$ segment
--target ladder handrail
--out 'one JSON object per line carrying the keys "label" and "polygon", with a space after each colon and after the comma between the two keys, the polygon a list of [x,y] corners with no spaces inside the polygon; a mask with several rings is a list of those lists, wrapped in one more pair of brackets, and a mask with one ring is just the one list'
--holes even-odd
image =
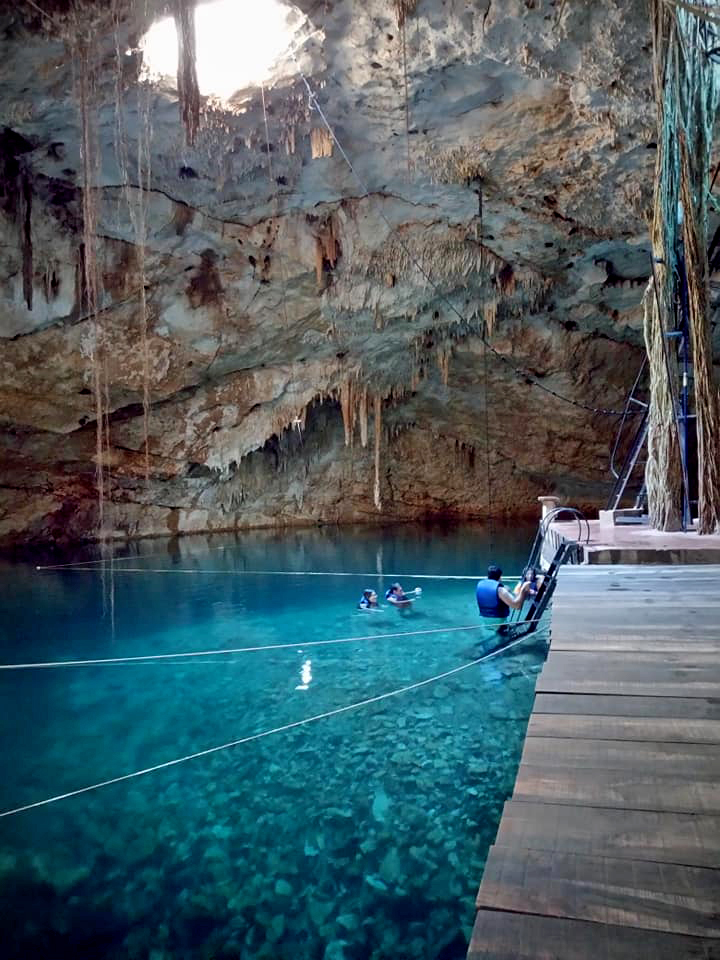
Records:
{"label": "ladder handrail", "polygon": [[620,503],[636,464],[639,455],[646,441],[649,423],[649,409],[646,409],[638,425],[635,433],[619,474],[616,475],[616,480],[607,503],[607,510],[617,509]]}
{"label": "ladder handrail", "polygon": [[[518,617],[509,621],[504,633],[514,639],[521,635],[529,634],[535,632],[539,622],[544,614],[556,588],[558,575],[560,568],[566,561],[571,544],[564,542],[558,546],[551,563],[543,578],[543,581],[536,596],[531,603],[525,616],[521,618],[522,610],[518,612]],[[524,626],[524,632],[520,632]]]}
{"label": "ladder handrail", "polygon": [[[615,468],[615,456],[617,452],[622,434],[629,412],[631,402],[641,403],[634,396],[636,390],[647,365],[648,361],[647,355],[645,355],[633,385],[628,394],[625,402],[612,451],[610,461],[610,471],[617,480],[619,476]],[[648,404],[642,404],[647,410]]]}
{"label": "ladder handrail", "polygon": [[558,505],[550,510],[539,522],[537,531],[525,568],[537,566],[549,525],[555,519],[563,512],[568,512],[573,514],[578,522],[578,542],[582,541],[582,522],[586,523],[586,532],[585,543],[589,542],[590,536],[589,524],[582,512],[573,507]]}
{"label": "ladder handrail", "polygon": [[578,523],[578,538],[574,541],[563,540],[556,548],[555,553],[536,596],[531,603],[530,610],[526,617],[522,618],[522,609],[510,612],[507,624],[520,624],[523,619],[534,618],[541,603],[540,616],[544,611],[549,601],[542,602],[548,590],[554,591],[553,583],[560,565],[567,561],[571,548],[576,547],[582,542],[582,524],[585,523],[585,543],[589,543],[590,537],[589,523],[581,511],[576,508],[568,506],[557,506],[548,512],[539,522],[537,532],[524,569],[537,566],[549,527],[553,520],[564,512],[572,514]]}

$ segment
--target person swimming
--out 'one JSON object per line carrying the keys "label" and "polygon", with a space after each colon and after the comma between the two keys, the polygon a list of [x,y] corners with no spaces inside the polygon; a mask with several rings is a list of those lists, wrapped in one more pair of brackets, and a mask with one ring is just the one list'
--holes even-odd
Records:
{"label": "person swimming", "polygon": [[371,589],[365,589],[358,604],[358,608],[362,610],[379,609],[377,593]]}
{"label": "person swimming", "polygon": [[410,594],[406,594],[400,583],[394,583],[386,592],[385,599],[394,606],[401,607],[407,607],[415,600],[419,598],[422,593],[422,588],[417,587],[410,591]]}

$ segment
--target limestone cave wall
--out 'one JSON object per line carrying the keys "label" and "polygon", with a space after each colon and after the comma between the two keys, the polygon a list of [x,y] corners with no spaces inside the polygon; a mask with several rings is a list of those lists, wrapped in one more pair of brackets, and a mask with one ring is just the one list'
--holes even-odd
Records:
{"label": "limestone cave wall", "polygon": [[[94,30],[95,110],[100,159],[91,188],[98,220],[92,237],[101,279],[96,312],[89,308],[84,281],[81,131],[63,3],[45,3],[46,17],[22,3],[0,7],[0,80],[6,110],[0,146],[0,543],[83,539],[98,533],[97,460],[105,473],[106,529],[113,536],[135,536],[301,523],[528,514],[538,494],[552,492],[582,505],[600,504],[606,496],[613,419],[587,408],[620,406],[643,357],[639,301],[650,269],[646,217],[655,153],[649,67],[649,27],[644,3],[534,0],[418,0],[400,28],[396,5],[382,0],[297,2],[292,9],[300,54],[278,63],[267,89],[248,88],[223,107],[204,101],[197,143],[186,146],[172,83],[141,84],[135,43],[163,7],[115,0],[107,32]],[[93,354],[99,322],[104,340],[104,446],[98,455]],[[144,123],[150,133],[147,179],[119,163],[117,111],[122,113],[127,156],[135,156]],[[354,176],[306,94],[301,69],[359,176]],[[133,209],[142,209],[147,231],[140,238]],[[403,33],[407,58],[407,104],[401,54]]]}

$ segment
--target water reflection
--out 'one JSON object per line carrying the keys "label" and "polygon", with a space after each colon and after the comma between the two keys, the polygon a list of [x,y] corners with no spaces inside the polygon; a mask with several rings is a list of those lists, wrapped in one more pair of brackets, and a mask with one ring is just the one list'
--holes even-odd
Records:
{"label": "water reflection", "polygon": [[312,661],[308,659],[303,662],[301,669],[301,683],[294,688],[297,690],[305,690],[309,689],[310,684],[312,681]]}

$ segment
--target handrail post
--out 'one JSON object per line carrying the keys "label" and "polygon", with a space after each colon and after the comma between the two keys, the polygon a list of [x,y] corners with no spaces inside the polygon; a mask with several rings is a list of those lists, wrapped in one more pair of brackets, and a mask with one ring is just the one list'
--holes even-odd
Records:
{"label": "handrail post", "polygon": [[539,496],[536,499],[541,503],[542,509],[542,515],[541,519],[544,520],[548,514],[558,506],[560,502],[560,497],[549,495]]}

